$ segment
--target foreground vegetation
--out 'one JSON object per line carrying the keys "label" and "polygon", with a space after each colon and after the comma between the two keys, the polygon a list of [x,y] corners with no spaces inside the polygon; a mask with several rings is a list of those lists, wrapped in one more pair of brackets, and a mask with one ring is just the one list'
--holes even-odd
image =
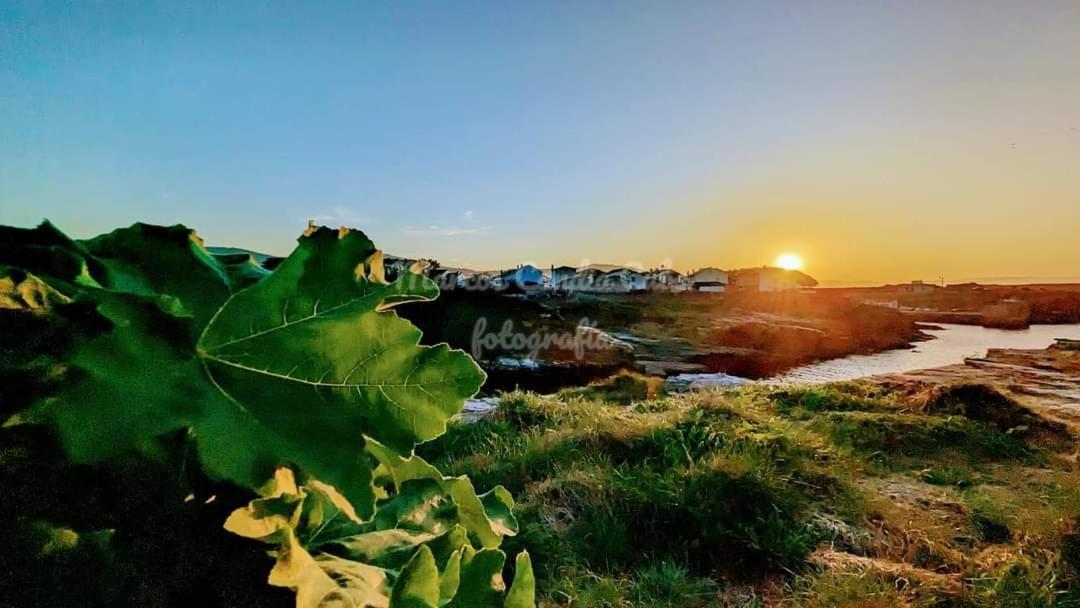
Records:
{"label": "foreground vegetation", "polygon": [[476,423],[453,425],[445,436],[419,450],[442,469],[469,475],[480,489],[501,483],[517,496],[521,534],[506,544],[533,556],[543,606],[610,607],[789,606],[793,607],[1080,606],[1080,533],[1080,481],[1070,436],[1061,428],[1037,420],[1013,402],[984,387],[956,387],[900,398],[877,388],[855,384],[784,390],[747,389],[670,396],[656,395],[656,385],[624,374],[613,381],[551,397],[520,392],[506,393],[493,416]]}
{"label": "foreground vegetation", "polygon": [[442,435],[447,422],[482,385],[485,375],[469,356],[444,345],[422,346],[418,329],[388,309],[399,303],[429,301],[439,294],[433,281],[409,271],[387,280],[380,251],[361,232],[309,227],[290,256],[269,273],[252,259],[213,258],[190,229],[137,224],[88,240],[75,242],[47,222],[35,229],[0,228],[0,535],[0,606],[296,606],[300,608],[528,608],[534,605],[534,582],[527,552],[510,559],[498,546],[517,531],[511,494],[496,484],[479,494],[466,477],[448,477],[413,453],[414,446]]}

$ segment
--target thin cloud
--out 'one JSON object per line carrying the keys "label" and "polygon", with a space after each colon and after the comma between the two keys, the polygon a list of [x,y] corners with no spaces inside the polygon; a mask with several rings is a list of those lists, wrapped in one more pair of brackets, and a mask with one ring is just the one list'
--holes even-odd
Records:
{"label": "thin cloud", "polygon": [[372,224],[376,222],[374,218],[356,213],[353,209],[341,206],[332,208],[331,212],[317,215],[306,218],[318,224],[323,224],[334,226],[361,227]]}
{"label": "thin cloud", "polygon": [[408,226],[401,229],[401,233],[407,236],[441,236],[445,237],[466,236],[484,235],[489,233],[491,227],[469,227],[451,226],[432,225],[424,227],[418,227]]}

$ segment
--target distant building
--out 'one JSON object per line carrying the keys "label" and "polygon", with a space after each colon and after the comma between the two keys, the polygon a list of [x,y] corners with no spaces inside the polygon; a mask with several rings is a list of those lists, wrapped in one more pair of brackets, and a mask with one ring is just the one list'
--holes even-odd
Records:
{"label": "distant building", "polygon": [[499,276],[499,287],[505,288],[516,287],[525,290],[534,290],[543,287],[545,282],[545,278],[542,271],[531,265],[521,265],[514,269],[502,272]]}
{"label": "distant building", "polygon": [[730,271],[730,286],[736,289],[763,292],[776,292],[809,289],[815,288],[819,284],[815,279],[806,274],[796,270],[789,270],[773,267],[755,268]]}
{"label": "distant building", "polygon": [[643,273],[629,268],[618,268],[605,273],[600,279],[603,285],[609,288],[604,291],[623,292],[641,292],[646,290],[648,286],[647,276]]}
{"label": "distant building", "polygon": [[722,293],[726,291],[729,284],[729,273],[723,270],[711,267],[707,267],[699,270],[691,274],[689,278],[691,289],[696,292],[711,293]]}
{"label": "distant building", "polygon": [[671,292],[681,292],[689,289],[690,281],[686,276],[672,269],[662,269],[649,272],[646,275],[647,287],[650,291]]}
{"label": "distant building", "polygon": [[592,291],[600,293],[615,293],[622,294],[629,293],[631,289],[629,284],[623,276],[618,274],[610,275],[606,273],[597,279],[593,286]]}
{"label": "distant building", "polygon": [[585,268],[576,272],[574,276],[568,283],[564,283],[566,291],[578,291],[587,292],[599,289],[599,280],[606,272],[595,268]]}
{"label": "distant building", "polygon": [[925,282],[921,280],[915,280],[910,283],[898,285],[897,289],[900,293],[923,294],[935,293],[940,287],[935,284]]}
{"label": "distant building", "polygon": [[556,267],[552,266],[550,273],[550,277],[549,284],[552,289],[560,291],[571,291],[571,284],[577,273],[577,269],[569,266],[562,266]]}

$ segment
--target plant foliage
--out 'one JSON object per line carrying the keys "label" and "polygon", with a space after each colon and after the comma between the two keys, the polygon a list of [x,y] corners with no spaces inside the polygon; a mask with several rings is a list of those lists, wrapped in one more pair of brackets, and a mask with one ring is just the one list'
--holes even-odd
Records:
{"label": "plant foliage", "polygon": [[[71,466],[109,467],[128,458],[169,459],[162,441],[171,436],[192,449],[207,484],[238,484],[262,495],[231,515],[226,528],[237,534],[271,543],[277,558],[269,582],[296,590],[297,606],[532,606],[533,584],[527,555],[518,557],[516,581],[507,592],[502,581],[505,555],[497,549],[503,537],[517,533],[510,494],[500,486],[479,496],[467,478],[448,478],[412,453],[416,445],[443,435],[447,422],[483,384],[484,372],[465,354],[443,345],[421,346],[419,329],[387,309],[399,303],[435,299],[438,288],[424,276],[407,272],[390,282],[384,277],[381,254],[361,232],[309,227],[294,252],[270,273],[248,259],[210,255],[193,232],[181,226],[163,227],[138,224],[86,241],[74,241],[47,222],[34,229],[0,228],[0,326],[13,329],[0,372],[6,379],[31,379],[32,391],[0,393],[9,426],[44,424],[54,431]],[[29,337],[38,351],[23,352]]]}

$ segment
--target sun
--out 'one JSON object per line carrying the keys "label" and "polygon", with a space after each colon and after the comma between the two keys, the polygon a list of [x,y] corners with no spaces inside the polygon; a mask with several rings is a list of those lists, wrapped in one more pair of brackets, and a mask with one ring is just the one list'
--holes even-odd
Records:
{"label": "sun", "polygon": [[792,253],[784,253],[777,258],[774,264],[778,267],[787,270],[801,270],[804,266],[803,261],[800,256]]}

